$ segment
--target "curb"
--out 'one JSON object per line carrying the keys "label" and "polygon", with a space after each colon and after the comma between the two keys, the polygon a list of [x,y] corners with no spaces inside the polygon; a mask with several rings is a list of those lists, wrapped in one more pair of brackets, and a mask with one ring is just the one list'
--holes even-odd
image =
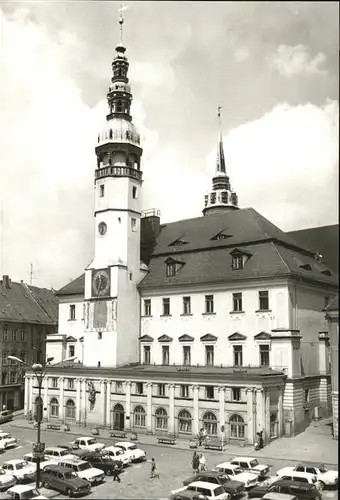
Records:
{"label": "curb", "polygon": [[[205,453],[214,454],[226,453],[233,456],[248,456],[248,454],[243,453],[243,450],[247,451],[247,450],[251,451],[251,456],[256,456],[262,460],[288,460],[293,464],[299,464],[303,462],[306,462],[311,465],[315,466],[319,466],[321,462],[319,461],[317,462],[306,459],[299,459],[299,460],[287,457],[280,457],[278,456],[274,457],[262,455],[259,455],[257,451],[256,453],[251,445],[247,447],[240,447],[240,450],[231,451],[227,449],[223,452],[215,450],[204,450]],[[152,443],[138,439],[137,443],[140,445],[145,445],[161,447],[168,449],[179,449],[187,451],[195,451],[181,443],[174,445],[160,444],[156,442]],[[75,437],[79,436],[79,432],[75,433],[74,431],[55,431],[42,429],[42,432],[47,432],[57,434],[61,434]],[[35,430],[32,426],[16,424],[14,420],[11,423],[12,427],[15,427],[23,429],[30,429]],[[329,468],[334,468],[338,471],[338,464],[323,462],[322,463]],[[103,436],[99,435],[100,440],[107,442],[107,441],[111,442],[113,438]]]}

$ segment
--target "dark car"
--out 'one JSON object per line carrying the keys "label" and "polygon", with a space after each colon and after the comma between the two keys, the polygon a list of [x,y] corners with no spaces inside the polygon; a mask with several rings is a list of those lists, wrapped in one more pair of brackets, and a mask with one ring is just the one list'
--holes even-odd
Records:
{"label": "dark car", "polygon": [[239,481],[231,480],[229,476],[219,471],[211,471],[205,471],[198,473],[183,481],[183,485],[186,486],[193,482],[198,481],[202,481],[221,485],[224,489],[231,497],[235,497],[244,493],[245,487],[244,483]]}
{"label": "dark car", "polygon": [[322,496],[320,492],[314,484],[302,483],[294,481],[286,480],[277,480],[272,484],[267,486],[263,485],[259,485],[251,489],[248,493],[248,498],[261,498],[267,493],[273,492],[277,493],[281,493],[293,495],[299,500],[322,500]]}
{"label": "dark car", "polygon": [[79,445],[70,443],[71,444],[64,444],[57,446],[60,448],[62,448],[69,452],[69,453],[74,455],[82,459],[84,459],[84,457],[90,453],[88,450],[80,448]]}
{"label": "dark car", "polygon": [[209,500],[207,496],[200,494],[195,491],[186,490],[186,491],[181,492],[170,496],[170,500]]}
{"label": "dark car", "polygon": [[92,452],[85,456],[84,459],[85,460],[90,463],[91,466],[98,469],[102,470],[105,474],[106,475],[112,475],[116,464],[118,465],[119,469],[123,469],[123,464],[120,462],[116,462],[109,458],[97,452]]}
{"label": "dark car", "polygon": [[53,466],[48,466],[42,471],[41,476],[42,485],[47,488],[50,488],[65,494],[71,497],[90,493],[91,489],[91,485],[87,480],[79,478],[76,473],[68,468],[57,465]]}

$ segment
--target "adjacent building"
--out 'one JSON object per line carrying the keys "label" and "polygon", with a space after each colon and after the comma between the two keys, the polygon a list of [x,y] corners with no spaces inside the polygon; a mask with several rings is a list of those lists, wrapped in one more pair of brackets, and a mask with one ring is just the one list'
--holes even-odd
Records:
{"label": "adjacent building", "polygon": [[0,282],[0,326],[1,362],[0,409],[20,409],[24,407],[24,381],[22,367],[8,359],[8,355],[18,357],[30,365],[36,362],[41,362],[45,359],[46,351],[46,335],[57,332],[58,316],[58,299],[53,291],[28,285],[22,282],[18,283],[10,280],[9,276],[5,275]]}
{"label": "adjacent building", "polygon": [[325,335],[329,334],[329,338],[331,353],[331,379],[332,401],[333,431],[333,435],[334,439],[338,439],[338,408],[339,396],[338,392],[339,374],[339,302],[339,296],[337,295],[327,306],[325,309],[329,328]]}
{"label": "adjacent building", "polygon": [[[107,97],[109,111],[96,145],[94,259],[87,267],[84,274],[57,292],[60,303],[58,334],[48,336],[47,352],[59,362],[72,355],[78,356],[75,364],[50,369],[43,388],[44,417],[83,426],[100,426],[153,434],[172,433],[185,437],[194,436],[203,425],[211,436],[223,437],[226,441],[253,443],[258,431],[263,430],[265,442],[283,435],[291,436],[305,429],[313,418],[329,415],[331,410],[331,388],[327,326],[323,309],[337,292],[337,274],[324,264],[321,255],[291,235],[284,233],[252,208],[242,209],[226,171],[221,130],[218,142],[217,162],[211,189],[204,198],[203,216],[162,225],[158,210],[142,212],[142,151],[139,134],[132,122],[130,111],[132,96],[128,78],[129,65],[124,45],[119,44],[112,65],[113,74]],[[25,411],[34,410],[38,391],[35,377],[31,374],[26,377]]]}

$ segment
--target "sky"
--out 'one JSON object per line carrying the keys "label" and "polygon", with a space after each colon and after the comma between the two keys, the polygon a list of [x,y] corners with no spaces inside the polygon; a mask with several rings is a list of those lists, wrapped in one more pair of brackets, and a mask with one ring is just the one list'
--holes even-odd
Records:
{"label": "sky", "polygon": [[[144,2],[125,2],[124,42],[130,64],[129,76],[133,94],[132,115],[142,137],[143,209],[156,208],[160,210],[162,223],[200,216],[215,168],[218,133],[217,106],[222,105],[222,126],[227,172],[241,208],[251,207],[285,231],[338,223],[339,7],[337,2]],[[94,198],[93,183],[96,160],[94,149],[98,132],[105,122],[107,91],[111,76],[111,64],[119,39],[118,2],[84,1],[0,2],[0,142],[1,274],[8,274],[13,281],[24,280],[38,286],[59,288],[80,275],[93,257],[94,239]]]}

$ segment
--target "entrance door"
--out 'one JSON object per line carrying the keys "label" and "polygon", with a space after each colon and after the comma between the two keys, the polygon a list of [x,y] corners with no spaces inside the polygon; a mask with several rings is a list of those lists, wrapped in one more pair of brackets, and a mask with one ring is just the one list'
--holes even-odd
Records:
{"label": "entrance door", "polygon": [[113,410],[113,429],[116,430],[124,430],[125,422],[125,414],[123,406],[120,404],[116,404]]}

